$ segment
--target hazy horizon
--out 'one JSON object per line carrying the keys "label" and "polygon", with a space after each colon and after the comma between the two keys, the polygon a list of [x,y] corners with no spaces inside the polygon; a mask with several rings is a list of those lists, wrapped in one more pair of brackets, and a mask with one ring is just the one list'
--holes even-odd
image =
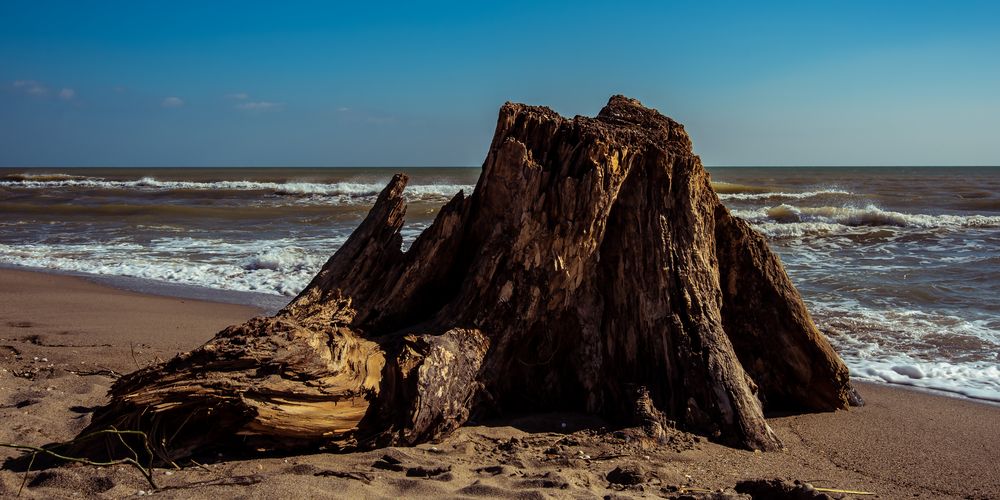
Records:
{"label": "hazy horizon", "polygon": [[565,116],[595,115],[613,93],[634,97],[684,124],[706,166],[1000,166],[1000,57],[1000,5],[987,2],[856,2],[712,6],[694,2],[634,2],[610,8],[600,3],[469,5],[463,3],[354,5],[296,2],[277,6],[254,2],[103,3],[97,6],[65,1],[29,2],[14,0],[0,6],[0,167],[87,167],[420,166],[478,166],[484,159],[502,102],[513,101],[549,106]]}
{"label": "hazy horizon", "polygon": [[[25,169],[35,170],[48,169],[56,170],[61,169],[87,169],[91,170],[112,169],[135,169],[139,170],[176,169],[479,169],[482,165],[370,165],[366,166],[350,165],[255,165],[251,166],[241,165],[146,165],[142,166],[126,165],[93,165],[89,166],[73,165],[0,165],[0,169],[10,170]],[[927,169],[941,168],[946,169],[984,169],[1000,168],[1000,165],[704,165],[706,169],[725,168],[769,169],[767,168],[784,169],[904,169],[910,168]]]}

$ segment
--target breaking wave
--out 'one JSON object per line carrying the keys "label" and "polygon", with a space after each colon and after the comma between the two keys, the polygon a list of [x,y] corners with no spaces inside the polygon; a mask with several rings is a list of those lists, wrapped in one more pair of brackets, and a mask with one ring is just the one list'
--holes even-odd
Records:
{"label": "breaking wave", "polygon": [[772,191],[772,189],[767,187],[719,181],[715,181],[711,183],[714,190],[719,194],[736,194],[759,193],[767,193]]}
{"label": "breaking wave", "polygon": [[[146,245],[118,243],[63,244],[57,245],[28,244],[15,246],[0,244],[0,264],[113,276],[121,276],[224,290],[265,293],[276,295],[293,296],[305,286],[327,258],[327,248],[304,248],[286,240],[268,240],[240,243],[227,242],[220,240],[195,240],[191,238],[163,238]],[[334,237],[326,244],[335,249],[346,237]]]}
{"label": "breaking wave", "polygon": [[977,215],[923,214],[911,214],[881,209],[873,205],[862,207],[802,207],[786,204],[746,210],[732,210],[733,214],[751,222],[761,231],[770,236],[799,236],[806,234],[833,232],[846,228],[869,227],[887,227],[933,229],[937,228],[954,229],[1000,228],[1000,216]]}
{"label": "breaking wave", "polygon": [[[164,181],[149,177],[133,180],[114,180],[66,175],[40,175],[17,174],[5,176],[0,182],[0,187],[19,189],[75,189],[165,191],[256,191],[275,195],[332,197],[344,202],[354,201],[368,203],[383,189],[388,181],[379,183],[347,182],[323,183],[295,182],[223,181],[202,182],[190,181]],[[474,185],[450,184],[417,184],[407,186],[404,195],[411,200],[435,202],[448,200],[460,191],[472,192]]]}
{"label": "breaking wave", "polygon": [[65,174],[30,174],[24,173],[22,174],[15,174],[5,175],[2,179],[4,183],[9,182],[55,182],[73,180],[80,180],[85,179],[88,177]]}
{"label": "breaking wave", "polygon": [[850,196],[854,194],[846,190],[835,189],[824,189],[802,192],[774,192],[770,191],[762,192],[723,192],[717,191],[720,199],[724,201],[731,200],[765,200],[802,199],[825,196]]}
{"label": "breaking wave", "polygon": [[1000,402],[1000,365],[988,359],[997,357],[996,351],[1000,345],[995,321],[977,320],[929,311],[872,308],[852,302],[839,304],[811,303],[814,317],[849,367],[853,378],[931,389],[960,394],[974,398]]}

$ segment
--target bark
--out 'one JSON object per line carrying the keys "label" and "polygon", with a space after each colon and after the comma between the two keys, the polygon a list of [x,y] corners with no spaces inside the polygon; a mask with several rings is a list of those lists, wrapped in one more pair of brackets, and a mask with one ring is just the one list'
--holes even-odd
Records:
{"label": "bark", "polygon": [[676,425],[734,446],[770,451],[781,445],[763,418],[763,406],[809,411],[846,408],[852,393],[847,368],[812,322],[802,300],[763,238],[721,205],[682,125],[630,99],[615,95],[597,117],[565,119],[547,108],[508,103],[501,108],[496,132],[473,195],[457,194],[407,252],[400,251],[406,175],[396,174],[352,237],[333,255],[307,288],[278,314],[228,328],[197,350],[122,378],[112,387],[110,403],[96,412],[89,430],[111,427],[147,430],[165,460],[212,447],[285,449],[322,446],[345,449],[414,444],[444,436],[474,415],[553,410],[591,411],[621,422],[638,420],[646,426]]}

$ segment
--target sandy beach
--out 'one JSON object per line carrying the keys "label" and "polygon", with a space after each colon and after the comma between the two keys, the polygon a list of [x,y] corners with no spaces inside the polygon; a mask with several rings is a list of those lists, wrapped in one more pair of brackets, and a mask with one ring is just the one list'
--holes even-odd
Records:
{"label": "sandy beach", "polygon": [[[443,442],[341,455],[331,454],[253,458],[220,456],[208,464],[180,463],[181,470],[156,469],[157,496],[192,498],[248,497],[259,498],[317,497],[384,498],[401,496],[542,498],[546,497],[667,496],[685,488],[693,492],[731,488],[742,479],[769,478],[798,479],[820,487],[871,492],[878,498],[994,498],[1000,496],[1000,406],[881,385],[857,384],[868,405],[845,412],[770,417],[769,423],[787,447],[783,452],[757,453],[734,450],[679,432],[664,443],[652,443],[606,427],[599,419],[577,414],[551,414],[477,423],[463,428]],[[88,424],[92,408],[105,402],[105,394],[115,377],[200,345],[224,327],[262,313],[251,307],[138,294],[95,284],[82,278],[0,269],[0,419],[0,442],[36,445],[68,440]],[[73,465],[28,473],[22,496],[44,498],[88,497],[117,498],[150,493],[150,487],[136,471],[126,466],[102,467]],[[17,495],[25,473],[4,468],[0,473],[0,497]],[[609,482],[607,474],[620,466],[640,471],[641,484],[629,485]],[[2,450],[5,459],[18,453]]]}

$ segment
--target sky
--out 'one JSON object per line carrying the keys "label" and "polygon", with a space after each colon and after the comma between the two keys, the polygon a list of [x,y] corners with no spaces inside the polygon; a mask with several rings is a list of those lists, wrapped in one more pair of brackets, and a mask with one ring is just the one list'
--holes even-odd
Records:
{"label": "sky", "polygon": [[685,124],[705,165],[1000,165],[1000,2],[945,1],[633,2],[372,2],[80,1],[0,1],[0,166],[480,166],[496,125],[497,109],[506,101],[545,105],[567,116],[596,114],[612,94],[627,94]]}

